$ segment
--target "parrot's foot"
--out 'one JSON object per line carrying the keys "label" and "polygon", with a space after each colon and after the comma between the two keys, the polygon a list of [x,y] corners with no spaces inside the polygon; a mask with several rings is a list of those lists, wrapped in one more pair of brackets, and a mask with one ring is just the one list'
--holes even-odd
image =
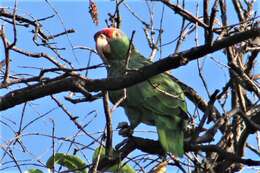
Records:
{"label": "parrot's foot", "polygon": [[133,129],[129,126],[127,122],[120,122],[117,127],[118,130],[119,128],[119,135],[123,136],[124,137],[128,137],[132,136],[133,132]]}

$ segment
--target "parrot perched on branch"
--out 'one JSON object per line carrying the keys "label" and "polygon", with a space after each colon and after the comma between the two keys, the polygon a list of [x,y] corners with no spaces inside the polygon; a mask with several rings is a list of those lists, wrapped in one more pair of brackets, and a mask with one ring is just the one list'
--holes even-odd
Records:
{"label": "parrot perched on branch", "polygon": [[[172,79],[170,75],[166,73],[162,73],[152,77],[145,81],[121,90],[109,91],[110,101],[114,104],[118,103],[119,100],[126,96],[124,101],[120,104],[124,109],[127,116],[130,122],[130,128],[133,129],[140,123],[156,126],[156,127],[160,142],[165,152],[169,152],[177,156],[182,156],[184,153],[184,131],[187,119],[187,110],[184,93],[179,85],[174,81]],[[108,78],[121,77],[129,70],[136,70],[152,63],[152,62],[145,58],[136,50],[127,36],[120,30],[116,28],[105,28],[94,35],[94,37],[96,44],[96,49],[99,55],[107,67]]]}

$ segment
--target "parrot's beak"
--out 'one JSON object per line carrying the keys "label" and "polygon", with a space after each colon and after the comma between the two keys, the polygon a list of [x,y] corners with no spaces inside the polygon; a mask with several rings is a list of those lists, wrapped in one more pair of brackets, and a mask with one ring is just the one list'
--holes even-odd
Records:
{"label": "parrot's beak", "polygon": [[96,33],[99,35],[95,35],[96,47],[97,52],[98,54],[102,59],[104,63],[108,64],[105,54],[109,54],[110,52],[110,46],[108,42],[108,38],[103,34],[100,34]]}

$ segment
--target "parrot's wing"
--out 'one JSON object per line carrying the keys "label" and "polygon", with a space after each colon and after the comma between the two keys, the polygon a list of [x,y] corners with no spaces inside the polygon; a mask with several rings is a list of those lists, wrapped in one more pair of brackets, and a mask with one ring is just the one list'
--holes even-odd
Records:
{"label": "parrot's wing", "polygon": [[[188,118],[186,114],[187,110],[184,93],[179,85],[173,80],[169,74],[162,73],[151,78],[145,81],[135,85],[131,87],[127,90],[127,96],[131,102],[130,104],[134,106],[136,105],[139,107],[141,104],[145,108],[157,114],[164,115],[175,116],[179,116],[182,118],[186,119]],[[131,58],[129,64],[130,69],[138,68],[138,69],[144,66],[151,64],[152,62],[146,59],[141,55],[137,52],[131,62]]]}
{"label": "parrot's wing", "polygon": [[141,106],[146,109],[149,110],[155,114],[163,115],[168,116],[178,116],[181,118],[187,119],[188,118],[185,113],[187,111],[184,94],[179,85],[173,81],[168,76],[164,74],[159,75],[155,76],[146,81],[133,86],[127,89],[127,98],[129,104],[135,106]]}
{"label": "parrot's wing", "polygon": [[187,112],[187,110],[184,93],[179,85],[171,79],[169,75],[163,73],[153,77],[147,81],[152,89],[153,93],[152,95],[147,95],[145,98],[146,102],[147,105],[152,106],[151,103],[152,101],[156,103],[153,104],[159,105],[155,108],[158,113],[165,114],[169,114],[175,116],[180,116],[180,118],[182,118],[186,119],[188,117],[183,117],[182,111]]}
{"label": "parrot's wing", "polygon": [[[137,84],[127,89],[127,97],[128,107],[132,107],[131,111],[134,111],[136,116],[139,111],[139,116],[140,121],[149,124],[153,124],[156,126],[160,141],[165,151],[173,153],[178,156],[182,156],[184,152],[183,141],[183,133],[185,125],[185,119],[188,118],[186,113],[187,111],[184,93],[179,85],[174,81],[171,78],[168,74],[162,73],[151,78],[143,82]],[[145,61],[140,58],[140,62],[139,63],[135,61],[134,63],[138,63],[138,65],[134,64],[129,64],[139,68],[149,62]]]}
{"label": "parrot's wing", "polygon": [[[178,156],[182,156],[184,152],[183,141],[184,136],[183,133],[185,126],[185,119],[187,119],[186,109],[186,105],[183,92],[180,87],[165,74],[160,74],[146,81],[133,86],[127,89],[127,100],[129,106],[133,107],[132,111],[136,111],[134,115],[139,115],[140,116],[132,116],[137,117],[141,120],[138,120],[147,124],[153,124],[156,126],[159,137],[159,140],[165,151],[170,152]],[[141,113],[138,114],[137,111]]]}

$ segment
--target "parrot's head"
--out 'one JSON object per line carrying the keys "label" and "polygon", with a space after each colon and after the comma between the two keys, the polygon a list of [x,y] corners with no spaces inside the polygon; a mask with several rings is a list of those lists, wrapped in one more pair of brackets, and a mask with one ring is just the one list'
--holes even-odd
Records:
{"label": "parrot's head", "polygon": [[96,48],[97,52],[102,59],[104,63],[109,64],[111,64],[112,61],[123,61],[127,59],[127,55],[130,43],[130,42],[127,36],[120,30],[116,28],[105,28],[98,32],[94,35],[94,39],[96,43]]}

